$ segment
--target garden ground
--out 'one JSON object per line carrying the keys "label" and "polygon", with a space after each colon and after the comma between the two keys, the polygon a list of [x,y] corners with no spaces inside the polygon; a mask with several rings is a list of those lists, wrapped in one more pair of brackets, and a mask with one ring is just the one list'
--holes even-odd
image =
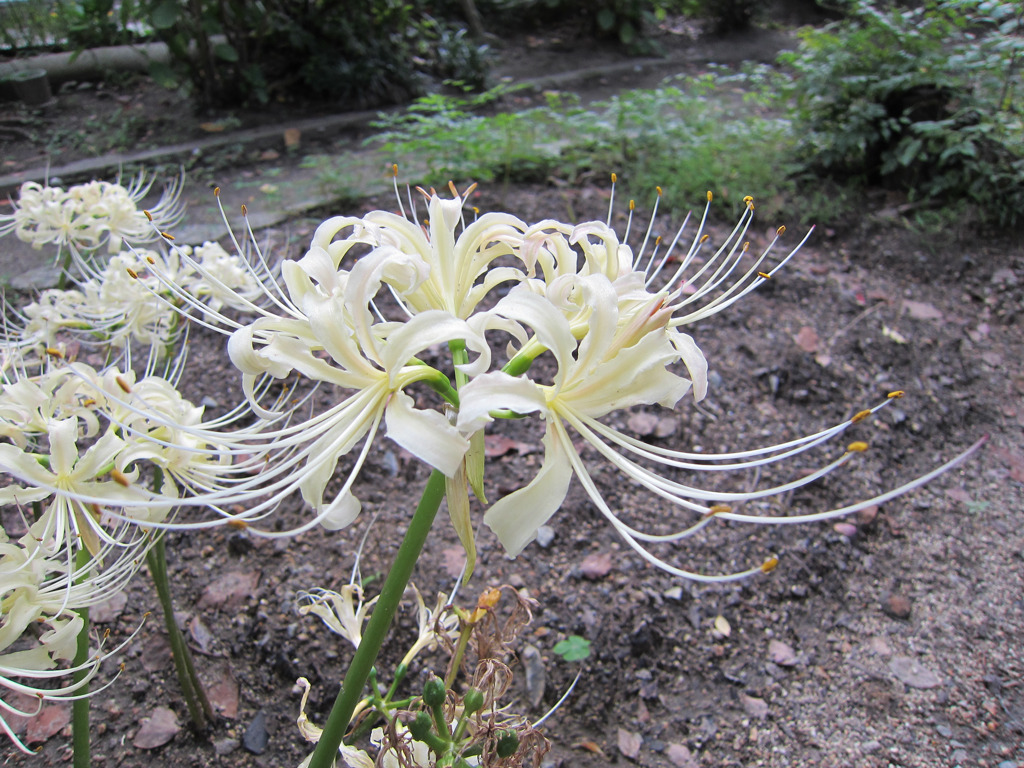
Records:
{"label": "garden ground", "polygon": [[[787,269],[741,303],[690,330],[710,361],[712,390],[699,407],[684,401],[676,412],[644,407],[610,422],[656,445],[709,451],[746,449],[817,431],[902,389],[908,394],[849,435],[872,446],[848,467],[777,502],[774,512],[814,512],[869,497],[928,471],[986,434],[990,442],[971,461],[916,492],[863,512],[838,529],[829,524],[767,528],[711,526],[695,541],[662,553],[688,568],[715,573],[738,570],[777,552],[781,565],[771,574],[727,586],[695,586],[648,567],[623,545],[576,485],[539,545],[510,561],[487,529],[480,531],[477,571],[461,593],[468,604],[487,586],[510,584],[540,602],[534,621],[521,640],[513,709],[538,717],[560,698],[579,668],[552,653],[555,643],[574,633],[590,640],[592,651],[575,691],[546,724],[550,765],[745,766],[1024,766],[1024,498],[1024,283],[1024,253],[1016,240],[953,231],[930,239],[908,229],[897,214],[900,201],[881,196],[868,202],[857,223],[822,223]],[[294,680],[305,675],[314,688],[307,714],[322,723],[349,658],[349,647],[315,619],[295,612],[298,592],[347,583],[359,541],[367,535],[360,568],[364,577],[385,571],[426,478],[426,470],[381,438],[354,489],[366,506],[357,524],[341,533],[310,532],[289,540],[269,540],[232,530],[171,536],[168,548],[175,600],[221,718],[208,735],[189,731],[160,621],[150,619],[126,653],[123,677],[93,700],[96,766],[295,766],[308,751],[295,726],[299,700]],[[472,201],[483,211],[500,207],[526,220],[605,218],[609,188],[602,179],[571,186],[536,185],[482,190]],[[525,419],[488,439],[487,491],[492,500],[532,479],[542,454],[538,424]],[[183,391],[215,415],[230,407],[240,394],[220,339],[197,332]],[[592,450],[583,453],[612,508],[651,529],[668,526],[677,513],[618,478]],[[413,580],[425,594],[450,590],[461,565],[457,538],[439,519]],[[158,603],[142,577],[120,602],[93,617],[116,637],[125,637]],[[65,764],[68,739],[57,707],[38,725],[50,731],[34,766]],[[144,748],[138,738],[147,717],[168,706],[183,727],[162,747]],[[318,218],[292,218],[268,235],[279,244],[307,241]],[[395,207],[383,194],[324,214]],[[239,195],[224,184],[224,198],[259,208],[259,185]],[[783,221],[759,221],[751,233],[755,251]],[[309,513],[298,503],[281,513],[281,525],[296,524]],[[786,478],[744,477],[741,489]],[[787,468],[791,477],[812,468],[811,458]],[[524,666],[545,679],[526,687]],[[712,239],[720,241],[729,229],[715,225]],[[666,235],[673,227],[666,217],[657,226]],[[13,536],[18,521],[3,519]]]}

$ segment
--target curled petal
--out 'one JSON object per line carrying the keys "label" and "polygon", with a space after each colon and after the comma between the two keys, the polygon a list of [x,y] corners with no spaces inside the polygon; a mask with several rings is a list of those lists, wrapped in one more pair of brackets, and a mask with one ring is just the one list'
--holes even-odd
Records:
{"label": "curled petal", "polygon": [[497,501],[485,514],[484,521],[498,537],[510,556],[516,556],[535,538],[538,528],[546,523],[559,508],[564,500],[572,477],[572,469],[566,447],[549,428],[544,438],[545,453],[542,465],[537,475],[528,485]]}

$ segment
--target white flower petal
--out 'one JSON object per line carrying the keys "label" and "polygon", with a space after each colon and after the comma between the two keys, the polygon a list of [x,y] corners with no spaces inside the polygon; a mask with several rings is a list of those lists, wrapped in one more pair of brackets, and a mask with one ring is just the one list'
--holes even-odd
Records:
{"label": "white flower petal", "polygon": [[508,410],[522,414],[538,411],[546,413],[547,405],[543,389],[527,378],[515,377],[501,371],[497,371],[479,376],[468,383],[459,391],[460,407],[457,425],[460,431],[466,434],[471,434],[481,429],[493,420],[489,412],[496,410]]}
{"label": "white flower petal", "polygon": [[421,460],[450,477],[454,476],[462,463],[462,459],[471,444],[440,412],[429,410],[417,410],[411,397],[401,392],[397,392],[392,395],[385,412],[385,419],[388,437]]}
{"label": "white flower petal", "polygon": [[546,523],[559,508],[566,497],[572,476],[571,464],[565,448],[549,428],[543,440],[545,451],[543,463],[537,475],[528,485],[497,501],[485,514],[484,521],[493,531],[511,556],[517,556],[535,538],[538,528]]}

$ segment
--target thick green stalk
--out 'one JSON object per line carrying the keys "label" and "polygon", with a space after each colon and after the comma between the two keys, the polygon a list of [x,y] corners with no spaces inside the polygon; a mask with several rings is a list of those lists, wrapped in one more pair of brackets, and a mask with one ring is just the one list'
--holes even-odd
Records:
{"label": "thick green stalk", "polygon": [[196,673],[192,658],[185,639],[175,619],[166,562],[166,550],[164,537],[161,533],[156,542],[147,553],[147,563],[160,600],[173,657],[177,677],[193,724],[199,733],[205,731],[209,721],[214,718],[214,713]]}
{"label": "thick green stalk", "polygon": [[[86,683],[76,690],[76,695],[80,697],[74,700],[72,706],[72,726],[73,768],[89,768],[91,760],[90,755],[90,737],[88,683]],[[82,608],[77,612],[84,622],[77,638],[76,654],[73,661],[73,667],[83,667],[88,660],[90,651],[89,633],[90,629],[89,612],[88,608]],[[76,570],[84,572],[92,557],[88,550],[83,547],[76,553]],[[88,675],[89,668],[81,668],[73,674],[73,682],[78,683]]]}
{"label": "thick green stalk", "polygon": [[445,476],[435,469],[431,475],[373,610],[359,646],[351,662],[308,768],[331,768],[334,764],[355,707],[362,698],[364,687],[407,586],[445,493]]}

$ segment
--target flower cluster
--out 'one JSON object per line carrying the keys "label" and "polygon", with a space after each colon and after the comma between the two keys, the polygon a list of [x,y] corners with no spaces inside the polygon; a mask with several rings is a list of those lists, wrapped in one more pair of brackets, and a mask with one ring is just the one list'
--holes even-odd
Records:
{"label": "flower cluster", "polygon": [[[901,394],[893,392],[879,404],[806,438],[736,453],[711,454],[671,450],[641,442],[601,422],[618,409],[650,404],[673,407],[688,393],[699,401],[708,391],[707,362],[693,338],[679,330],[724,309],[768,279],[796,252],[796,248],[773,262],[771,254],[785,227],[759,255],[750,254],[746,236],[755,208],[748,197],[744,214],[721,247],[709,251],[705,212],[687,249],[677,248],[686,222],[667,248],[648,231],[637,254],[604,221],[571,225],[549,220],[529,225],[507,214],[487,213],[465,221],[465,197],[452,188],[451,200],[425,191],[428,218],[420,223],[411,200],[409,215],[376,211],[361,217],[334,217],[320,225],[304,258],[282,264],[284,289],[253,323],[230,328],[229,355],[242,374],[251,409],[269,419],[283,417],[259,403],[268,381],[296,374],[347,392],[336,403],[309,418],[260,434],[260,454],[278,458],[270,475],[290,478],[270,485],[279,494],[298,488],[316,513],[314,521],[335,529],[352,523],[361,507],[352,489],[374,435],[383,423],[389,439],[448,477],[448,508],[468,550],[473,538],[465,499],[467,481],[483,502],[482,432],[502,419],[536,415],[543,421],[545,456],[538,474],[524,487],[493,503],[483,518],[512,556],[518,554],[562,503],[574,476],[625,541],[650,563],[687,579],[712,580],[741,578],[774,566],[774,557],[737,573],[709,576],[665,561],[650,552],[653,545],[685,539],[715,520],[771,523],[834,518],[914,488],[968,455],[880,497],[806,516],[775,518],[733,511],[740,502],[781,494],[811,482],[851,460],[865,445],[855,442],[819,470],[788,483],[745,493],[718,492],[670,479],[675,471],[714,472],[760,468],[823,445]],[[686,518],[675,533],[652,533],[628,525],[609,507],[575,445],[579,437],[634,482],[678,508]],[[438,409],[424,409],[404,390],[419,381],[438,392]],[[327,495],[327,486],[342,456],[356,454],[340,491]],[[547,358],[556,368],[550,381],[530,374],[536,361]],[[434,362],[443,347],[450,349],[453,378]],[[492,349],[501,338],[508,340],[504,363]]]}
{"label": "flower cluster", "polygon": [[[118,254],[125,240],[137,243],[156,241],[159,237],[159,232],[177,224],[184,215],[184,207],[180,200],[181,178],[167,187],[156,205],[146,213],[137,207],[153,184],[141,174],[126,187],[118,183],[95,181],[66,188],[29,182],[23,184],[13,213],[0,217],[0,235],[11,233],[36,249],[54,245],[59,253],[66,247],[77,257],[105,246],[110,254]],[[155,232],[150,222],[158,225]]]}
{"label": "flower cluster", "polygon": [[62,332],[73,332],[81,341],[97,346],[108,346],[123,350],[133,343],[151,348],[159,358],[172,350],[184,326],[181,316],[181,291],[219,311],[225,307],[247,313],[251,300],[259,295],[256,279],[241,256],[227,253],[218,243],[208,242],[200,246],[177,246],[172,248],[123,251],[111,257],[102,269],[73,289],[50,289],[43,291],[37,300],[19,310],[20,322],[14,323],[9,342],[12,347],[22,348],[56,347]]}

